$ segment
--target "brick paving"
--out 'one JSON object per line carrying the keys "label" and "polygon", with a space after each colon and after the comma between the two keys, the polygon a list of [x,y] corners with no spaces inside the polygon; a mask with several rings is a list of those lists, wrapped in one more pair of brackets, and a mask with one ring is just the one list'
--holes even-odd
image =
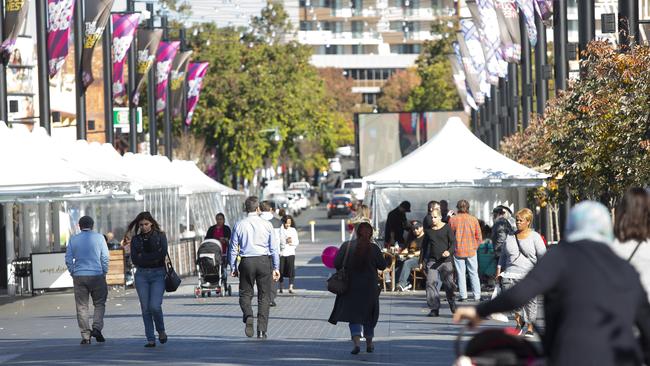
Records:
{"label": "brick paving", "polygon": [[[72,292],[68,291],[15,299],[0,304],[0,363],[20,365],[78,365],[91,363],[95,365],[138,364],[153,363],[167,365],[304,365],[356,364],[373,365],[449,365],[454,361],[453,345],[459,327],[451,324],[451,313],[444,307],[440,318],[427,318],[423,291],[382,294],[380,321],[376,330],[376,351],[372,354],[349,355],[351,344],[346,323],[332,326],[326,321],[333,306],[334,296],[324,290],[324,280],[331,271],[323,267],[319,258],[321,250],[328,245],[338,245],[340,221],[325,219],[324,209],[317,208],[306,212],[299,218],[301,244],[298,248],[297,263],[296,294],[278,294],[278,306],[271,309],[268,340],[245,338],[238,301],[236,280],[232,282],[233,297],[195,298],[192,291],[197,278],[186,278],[178,292],[166,295],[163,305],[169,342],[154,349],[144,349],[144,332],[135,289],[112,290],[107,305],[104,333],[107,343],[80,347]],[[317,242],[310,244],[307,221],[317,218]]]}

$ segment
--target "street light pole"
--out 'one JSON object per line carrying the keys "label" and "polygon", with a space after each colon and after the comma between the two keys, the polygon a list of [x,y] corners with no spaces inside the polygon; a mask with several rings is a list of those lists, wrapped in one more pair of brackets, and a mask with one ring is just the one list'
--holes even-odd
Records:
{"label": "street light pole", "polygon": [[[165,154],[171,161],[173,157],[172,150],[172,125],[170,116],[171,112],[170,107],[170,83],[168,82],[164,92],[166,97],[166,101],[163,113],[163,122],[164,142],[164,146]],[[164,13],[161,18],[161,26],[163,30],[163,40],[169,41],[168,17]]]}
{"label": "street light pole", "polygon": [[104,90],[104,123],[106,144],[107,143],[114,145],[113,111],[113,104],[112,71],[112,44],[111,20],[109,20],[104,31],[102,42],[103,68]]}
{"label": "street light pole", "polygon": [[[527,35],[527,25],[524,14],[521,10],[519,16],[521,43],[521,61],[520,65],[521,69],[521,89],[522,119],[522,131],[528,127],[531,113],[532,113],[532,76],[531,51],[530,42]],[[515,126],[515,131],[517,130],[517,126]]]}
{"label": "street light pole", "polygon": [[49,78],[47,46],[47,2],[43,1],[37,1],[36,6],[37,40],[38,74],[39,100],[39,116],[41,126],[46,130],[48,134],[51,134],[50,109]]}
{"label": "street light pole", "polygon": [[[181,87],[182,92],[180,112],[180,116],[181,124],[183,127],[183,132],[188,134],[189,130],[189,125],[185,124],[187,113],[187,100],[186,96],[187,90],[186,85],[186,75],[183,79],[183,84]],[[180,48],[180,52],[184,52],[187,48],[186,43],[186,32],[185,28],[180,28],[179,31]]]}
{"label": "street light pole", "polygon": [[568,70],[567,47],[567,0],[555,0],[553,9],[554,35],[554,46],[555,68],[555,85],[556,91],[567,89]]}
{"label": "street light pole", "polygon": [[[149,129],[149,139],[150,155],[158,155],[158,146],[157,123],[156,109],[155,104],[155,71],[156,67],[151,67],[148,74],[147,90]],[[154,27],[154,3],[146,3],[146,9],[150,16],[147,23],[148,28],[153,29]]]}
{"label": "street light pole", "polygon": [[584,58],[583,53],[587,48],[589,42],[595,39],[595,0],[580,0],[578,3],[579,41],[580,60]]}
{"label": "street light pole", "polygon": [[86,139],[87,130],[86,125],[86,108],[85,93],[81,73],[82,54],[84,37],[84,1],[76,1],[74,9],[74,32],[75,54],[74,56],[76,97],[76,125],[77,139]]}
{"label": "street light pole", "polygon": [[535,11],[535,20],[537,31],[537,43],[535,49],[535,75],[536,97],[536,113],[541,116],[544,112],[545,107],[548,96],[548,84],[545,73],[545,69],[547,68],[547,57],[546,53],[547,49],[546,38],[546,28],[540,15]]}
{"label": "street light pole", "polygon": [[[6,123],[8,122],[7,90],[6,71],[6,66],[3,62],[0,66],[0,119]],[[4,40],[4,1],[0,1],[0,39]]]}
{"label": "street light pole", "polygon": [[508,125],[506,129],[506,132],[508,136],[517,132],[519,123],[518,119],[519,115],[519,109],[518,107],[519,101],[517,93],[518,91],[518,74],[517,65],[511,61],[508,65],[507,100],[508,110]]}
{"label": "street light pole", "polygon": [[[129,151],[133,153],[137,153],[137,144],[138,140],[137,129],[137,106],[133,102],[131,94],[129,102]],[[137,37],[133,37],[133,39],[127,55],[128,59],[128,81],[129,89],[135,90],[136,71],[137,65],[136,53],[137,51]],[[135,12],[135,0],[127,0],[127,12]]]}
{"label": "street light pole", "polygon": [[639,17],[638,0],[619,0],[618,3],[619,44],[626,47],[632,43],[639,42]]}

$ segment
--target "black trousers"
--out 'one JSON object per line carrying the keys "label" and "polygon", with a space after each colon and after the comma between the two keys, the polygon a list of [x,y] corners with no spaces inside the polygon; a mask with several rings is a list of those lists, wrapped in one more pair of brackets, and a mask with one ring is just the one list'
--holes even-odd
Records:
{"label": "black trousers", "polygon": [[289,284],[294,286],[295,276],[295,255],[289,256],[280,256],[280,274],[279,283],[283,283],[284,278],[289,278]]}
{"label": "black trousers", "polygon": [[272,294],[272,261],[270,257],[266,256],[260,256],[256,257],[242,257],[238,268],[239,274],[239,303],[243,313],[243,320],[245,323],[247,318],[253,317],[252,300],[255,283],[257,286],[258,296],[258,321],[257,330],[265,332],[267,331],[269,312],[269,306]]}

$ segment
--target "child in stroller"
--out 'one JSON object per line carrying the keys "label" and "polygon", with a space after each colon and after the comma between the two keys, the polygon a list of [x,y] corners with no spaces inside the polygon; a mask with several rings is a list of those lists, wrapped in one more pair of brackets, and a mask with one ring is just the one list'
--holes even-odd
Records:
{"label": "child in stroller", "polygon": [[198,285],[195,289],[195,296],[200,297],[211,296],[213,291],[217,297],[217,295],[225,296],[226,291],[229,296],[232,294],[231,286],[227,284],[227,272],[225,256],[223,255],[221,243],[215,239],[206,239],[201,244],[197,252],[197,258],[196,263],[199,276],[199,281]]}

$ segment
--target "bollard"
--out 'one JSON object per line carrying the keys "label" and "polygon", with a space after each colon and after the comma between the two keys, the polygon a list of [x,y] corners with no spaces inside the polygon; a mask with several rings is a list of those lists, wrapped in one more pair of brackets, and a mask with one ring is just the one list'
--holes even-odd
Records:
{"label": "bollard", "polygon": [[315,241],[315,221],[313,220],[312,219],[309,223],[311,227],[311,242],[314,243]]}
{"label": "bollard", "polygon": [[345,220],[343,219],[341,219],[341,242],[344,242],[345,240],[346,235],[345,234]]}

